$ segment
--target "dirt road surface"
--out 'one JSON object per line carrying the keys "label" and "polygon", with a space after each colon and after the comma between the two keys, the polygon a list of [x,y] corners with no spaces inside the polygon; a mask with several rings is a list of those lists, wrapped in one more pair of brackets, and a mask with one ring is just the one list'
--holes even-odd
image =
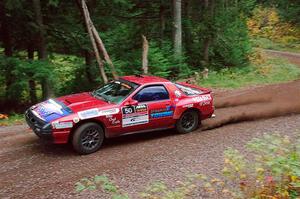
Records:
{"label": "dirt road surface", "polygon": [[23,197],[30,198],[104,198],[108,197],[101,191],[86,192],[78,194],[74,190],[74,185],[80,178],[106,174],[119,186],[133,198],[138,198],[137,193],[150,183],[156,180],[163,180],[172,186],[176,181],[181,180],[189,173],[205,173],[212,176],[219,176],[223,163],[223,151],[230,146],[242,150],[246,142],[265,133],[279,133],[291,136],[299,135],[300,122],[300,80],[288,83],[228,91],[216,92],[216,113],[217,117],[203,122],[203,130],[198,130],[190,134],[182,135],[175,134],[173,130],[126,136],[107,140],[102,149],[94,154],[83,156],[77,155],[70,146],[46,144],[42,142],[24,125],[0,128],[0,198],[19,198]]}
{"label": "dirt road surface", "polygon": [[280,51],[272,50],[264,50],[268,55],[272,56],[284,58],[288,60],[292,63],[297,65],[300,66],[300,53],[296,53]]}

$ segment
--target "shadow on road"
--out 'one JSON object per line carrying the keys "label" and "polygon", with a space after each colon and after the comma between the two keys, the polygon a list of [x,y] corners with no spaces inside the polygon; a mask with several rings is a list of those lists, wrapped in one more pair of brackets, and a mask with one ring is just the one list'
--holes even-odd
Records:
{"label": "shadow on road", "polygon": [[[150,132],[126,135],[118,137],[106,139],[103,144],[103,145],[99,151],[101,154],[101,151],[105,151],[115,147],[120,147],[120,150],[122,150],[122,147],[128,145],[137,144],[142,142],[146,142],[150,140],[163,139],[167,137],[174,136],[180,136],[172,129],[169,130],[157,131]],[[38,153],[43,153],[41,154],[52,156],[76,156],[78,155],[73,149],[71,144],[54,144],[41,140],[36,140],[36,144],[31,144],[34,142],[30,141],[31,147],[32,150]]]}

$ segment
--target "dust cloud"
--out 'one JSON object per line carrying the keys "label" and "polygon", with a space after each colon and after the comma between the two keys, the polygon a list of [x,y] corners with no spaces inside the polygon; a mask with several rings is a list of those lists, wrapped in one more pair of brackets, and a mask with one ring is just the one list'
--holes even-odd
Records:
{"label": "dust cloud", "polygon": [[229,92],[225,92],[221,94],[216,93],[215,102],[216,112],[216,118],[211,119],[203,121],[203,125],[202,129],[207,130],[223,126],[229,124],[236,123],[244,121],[251,121],[287,115],[292,114],[300,114],[300,80],[282,84],[272,85],[265,86],[254,89],[238,90]]}

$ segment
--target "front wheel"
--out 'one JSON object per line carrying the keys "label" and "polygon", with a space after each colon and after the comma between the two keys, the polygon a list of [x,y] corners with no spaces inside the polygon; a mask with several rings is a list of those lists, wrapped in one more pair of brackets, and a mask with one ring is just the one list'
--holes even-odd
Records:
{"label": "front wheel", "polygon": [[85,123],[80,126],[75,130],[72,141],[73,147],[79,154],[89,154],[94,152],[98,150],[101,146],[103,142],[104,138],[104,132],[101,126],[95,123]]}
{"label": "front wheel", "polygon": [[179,119],[176,124],[176,129],[178,133],[182,133],[183,134],[191,132],[198,128],[199,122],[199,117],[197,112],[193,110],[189,110],[185,112],[184,112]]}

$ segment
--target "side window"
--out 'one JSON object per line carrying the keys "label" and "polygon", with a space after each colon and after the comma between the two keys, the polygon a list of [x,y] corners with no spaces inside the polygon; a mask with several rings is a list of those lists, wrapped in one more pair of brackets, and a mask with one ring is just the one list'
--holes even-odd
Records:
{"label": "side window", "polygon": [[160,100],[169,99],[169,94],[167,90],[166,90],[164,86],[159,86],[160,85],[156,86],[151,86],[144,88],[136,94],[133,98],[139,102],[156,101]]}

